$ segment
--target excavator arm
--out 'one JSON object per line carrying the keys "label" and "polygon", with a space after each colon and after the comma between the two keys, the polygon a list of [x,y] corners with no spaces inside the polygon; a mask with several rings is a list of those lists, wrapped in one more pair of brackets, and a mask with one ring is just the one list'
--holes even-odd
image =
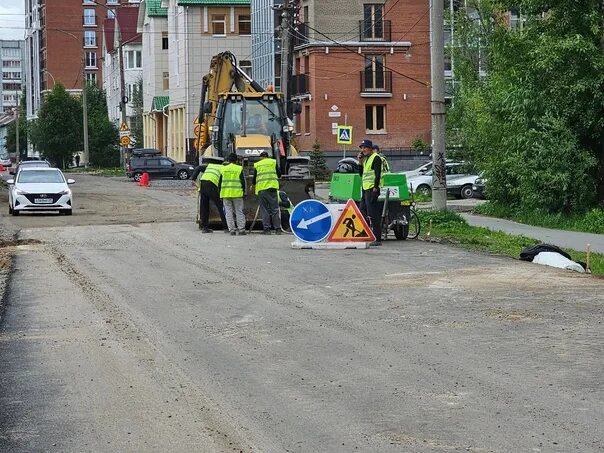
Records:
{"label": "excavator arm", "polygon": [[197,150],[199,156],[210,145],[210,134],[215,121],[218,107],[220,93],[226,93],[234,90],[242,93],[251,92],[255,93],[265,91],[262,87],[245,73],[242,69],[238,67],[236,58],[230,51],[225,51],[213,57],[210,64],[210,70],[203,78],[199,112],[200,126],[197,140],[198,146]]}

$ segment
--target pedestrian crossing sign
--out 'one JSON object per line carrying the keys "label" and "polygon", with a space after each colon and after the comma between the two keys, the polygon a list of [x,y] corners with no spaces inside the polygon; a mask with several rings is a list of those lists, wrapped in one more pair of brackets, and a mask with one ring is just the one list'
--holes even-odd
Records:
{"label": "pedestrian crossing sign", "polygon": [[337,129],[337,143],[340,144],[344,144],[348,145],[352,144],[352,126],[338,126]]}
{"label": "pedestrian crossing sign", "polygon": [[348,200],[340,216],[332,229],[327,242],[371,242],[376,240],[374,235],[368,224],[354,200]]}

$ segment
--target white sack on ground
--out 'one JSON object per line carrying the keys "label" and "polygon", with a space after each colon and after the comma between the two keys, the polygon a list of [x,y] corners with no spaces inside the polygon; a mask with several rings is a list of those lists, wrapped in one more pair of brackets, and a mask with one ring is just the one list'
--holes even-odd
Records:
{"label": "white sack on ground", "polygon": [[552,252],[541,252],[536,255],[532,262],[538,264],[550,266],[564,269],[571,270],[582,273],[585,273],[585,269],[579,264],[573,261],[566,258],[558,253]]}

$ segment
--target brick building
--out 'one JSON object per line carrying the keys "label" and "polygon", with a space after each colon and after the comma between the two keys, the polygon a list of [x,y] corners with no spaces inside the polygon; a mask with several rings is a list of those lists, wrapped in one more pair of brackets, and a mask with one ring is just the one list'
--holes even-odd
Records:
{"label": "brick building", "polygon": [[357,145],[365,136],[385,149],[409,148],[415,139],[420,138],[427,143],[431,142],[430,94],[429,3],[425,0],[409,0],[405,2],[394,0],[364,2],[360,0],[301,0],[301,24],[296,32],[295,61],[293,88],[294,98],[302,102],[302,114],[295,119],[300,150],[309,151],[317,141],[325,152],[342,153],[344,146],[336,144],[335,125],[353,125],[353,148],[350,152],[356,155]]}
{"label": "brick building", "polygon": [[140,2],[140,0],[25,0],[26,28],[26,62],[27,72],[26,77],[28,101],[27,106],[28,118],[36,118],[42,97],[47,91],[51,90],[55,82],[61,81],[67,90],[75,94],[80,94],[84,79],[91,83],[100,84],[102,79],[101,51],[102,35],[102,23],[104,18],[113,16],[117,7]]}

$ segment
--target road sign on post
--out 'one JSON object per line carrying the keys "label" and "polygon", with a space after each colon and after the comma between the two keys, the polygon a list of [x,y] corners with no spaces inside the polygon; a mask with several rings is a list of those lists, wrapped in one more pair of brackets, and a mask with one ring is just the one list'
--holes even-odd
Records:
{"label": "road sign on post", "polygon": [[326,205],[316,200],[309,199],[297,204],[290,216],[290,227],[295,237],[301,241],[306,242],[319,242],[324,240],[328,235],[332,227],[332,215]]}
{"label": "road sign on post", "polygon": [[337,144],[351,145],[352,143],[352,134],[353,130],[352,126],[338,126],[337,129]]}
{"label": "road sign on post", "polygon": [[124,136],[120,138],[120,144],[125,147],[129,145],[130,143],[130,137],[128,136]]}

